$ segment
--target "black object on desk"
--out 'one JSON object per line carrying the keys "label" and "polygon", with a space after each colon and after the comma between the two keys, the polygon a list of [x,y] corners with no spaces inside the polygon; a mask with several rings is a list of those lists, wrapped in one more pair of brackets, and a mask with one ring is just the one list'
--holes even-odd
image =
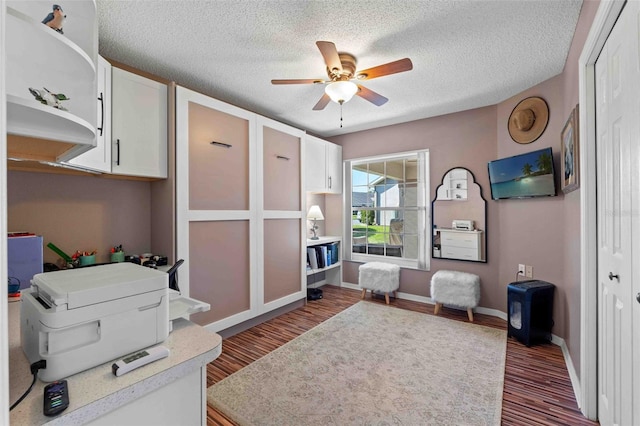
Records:
{"label": "black object on desk", "polygon": [[537,280],[527,280],[508,284],[508,337],[512,336],[528,347],[537,342],[551,342],[551,330],[554,323],[552,318],[553,312],[553,298],[555,286],[548,282]]}
{"label": "black object on desk", "polygon": [[183,259],[180,259],[169,269],[167,273],[169,274],[169,288],[178,291],[180,291],[178,286],[177,279],[177,270],[184,261]]}
{"label": "black object on desk", "polygon": [[51,383],[45,386],[43,398],[43,414],[46,416],[54,416],[65,410],[69,404],[69,396],[67,382],[66,380],[59,380]]}

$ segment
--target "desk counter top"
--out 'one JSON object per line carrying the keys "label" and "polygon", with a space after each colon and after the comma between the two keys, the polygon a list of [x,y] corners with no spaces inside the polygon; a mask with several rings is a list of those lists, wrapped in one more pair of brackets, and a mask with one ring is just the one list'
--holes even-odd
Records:
{"label": "desk counter top", "polygon": [[[185,375],[203,367],[220,355],[222,348],[222,338],[185,319],[173,320],[173,330],[167,339],[159,345],[167,347],[170,351],[170,356],[154,362],[119,377],[113,375],[111,369],[112,361],[71,376],[67,378],[70,400],[70,406],[56,417],[47,417],[43,415],[43,390],[47,383],[37,380],[29,395],[10,413],[10,421],[12,425],[71,424],[83,424],[115,410],[126,404],[169,384]],[[20,339],[20,301],[9,302],[9,358],[10,380],[10,403],[12,404],[27,390],[32,380],[28,361],[22,350]]]}

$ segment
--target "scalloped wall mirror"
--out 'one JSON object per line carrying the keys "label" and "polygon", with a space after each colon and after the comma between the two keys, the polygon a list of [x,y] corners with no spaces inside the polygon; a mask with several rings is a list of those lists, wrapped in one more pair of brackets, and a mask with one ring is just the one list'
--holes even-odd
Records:
{"label": "scalloped wall mirror", "polygon": [[436,196],[432,202],[432,235],[433,239],[432,258],[472,261],[477,262],[487,262],[486,245],[486,201],[483,196],[481,186],[476,182],[473,173],[465,168],[457,167],[449,170],[443,177],[442,182],[437,189]]}

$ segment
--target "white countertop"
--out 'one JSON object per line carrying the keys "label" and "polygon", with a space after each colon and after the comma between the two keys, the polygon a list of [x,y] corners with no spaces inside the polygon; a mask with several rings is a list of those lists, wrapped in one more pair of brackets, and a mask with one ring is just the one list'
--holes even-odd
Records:
{"label": "white countertop", "polygon": [[[43,415],[43,390],[46,384],[38,379],[29,395],[10,413],[10,421],[12,425],[71,424],[82,424],[114,410],[125,404],[168,384],[204,366],[219,356],[222,349],[222,337],[184,319],[173,320],[173,330],[165,341],[159,344],[171,350],[168,357],[139,368],[120,377],[113,376],[111,369],[112,361],[71,376],[67,377],[70,401],[69,407],[56,417],[47,417]],[[20,339],[20,301],[9,302],[9,339],[10,403],[12,404],[27,390],[32,380],[28,361],[22,350]]]}

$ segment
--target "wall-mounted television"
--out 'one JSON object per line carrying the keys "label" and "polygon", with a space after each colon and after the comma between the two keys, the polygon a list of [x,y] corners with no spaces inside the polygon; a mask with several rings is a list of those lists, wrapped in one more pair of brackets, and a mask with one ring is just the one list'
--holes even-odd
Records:
{"label": "wall-mounted television", "polygon": [[488,162],[488,169],[492,200],[497,200],[501,199],[555,196],[556,192],[552,150],[550,147],[539,150],[506,158],[496,160]]}

